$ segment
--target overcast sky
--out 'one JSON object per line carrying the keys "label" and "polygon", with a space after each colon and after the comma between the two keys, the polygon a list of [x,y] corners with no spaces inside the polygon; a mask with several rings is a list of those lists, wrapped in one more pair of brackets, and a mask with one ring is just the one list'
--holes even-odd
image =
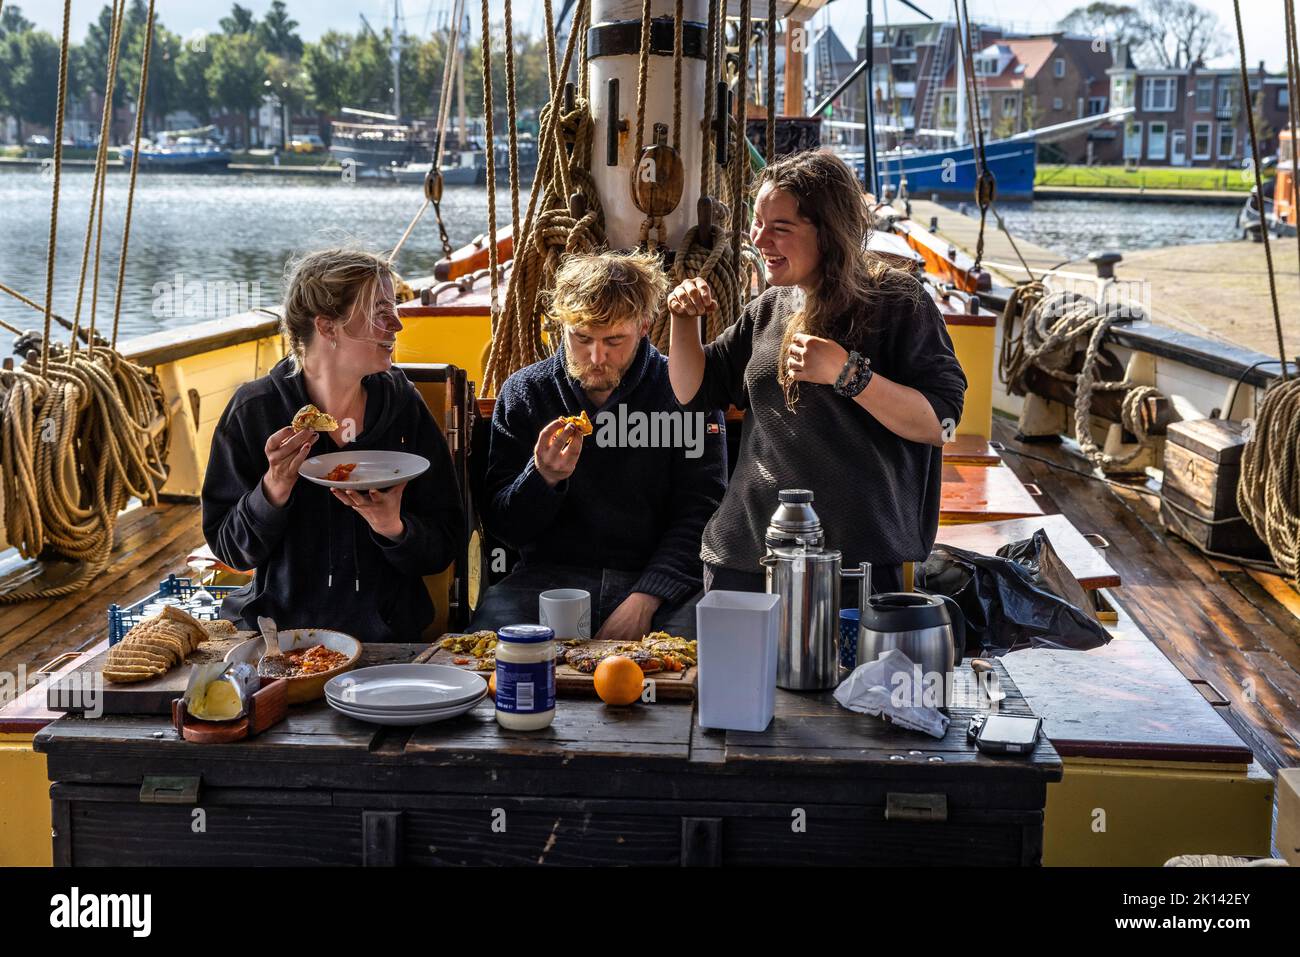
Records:
{"label": "overcast sky", "polygon": [[[363,13],[376,28],[392,19],[392,0],[287,0],[291,15],[300,22],[300,34],[310,41],[329,29],[354,30],[360,25],[358,13]],[[1270,69],[1283,70],[1285,61],[1282,0],[1241,0],[1249,63],[1266,60]],[[1010,24],[1025,30],[1051,30],[1062,15],[1087,0],[968,0],[972,20]],[[226,0],[157,0],[158,17],[171,31],[183,34],[196,30],[216,31],[218,19],[230,9]],[[826,13],[847,47],[853,49],[865,19],[866,0],[831,0]],[[451,7],[449,0],[401,0],[407,32],[420,33],[437,25],[439,16]],[[57,36],[60,32],[62,4],[54,0],[5,0],[5,5],[18,5],[27,17]],[[539,30],[541,21],[542,0],[513,0],[515,30]],[[101,0],[73,0],[73,38],[80,40],[105,3]],[[920,19],[898,0],[876,0],[876,18],[899,22]],[[1235,47],[1236,42],[1232,0],[1200,0],[1201,5],[1215,11]],[[915,4],[937,18],[952,18],[951,0],[914,0]],[[260,16],[270,5],[270,0],[242,0]],[[490,0],[495,17],[501,16],[502,0]],[[479,4],[468,5],[477,21]],[[563,0],[554,0],[557,10]]]}

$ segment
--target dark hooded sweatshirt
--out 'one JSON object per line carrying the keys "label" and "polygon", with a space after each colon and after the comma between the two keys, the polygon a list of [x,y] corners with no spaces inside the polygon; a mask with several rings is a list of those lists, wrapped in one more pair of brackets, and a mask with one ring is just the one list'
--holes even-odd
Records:
{"label": "dark hooded sweatshirt", "polygon": [[[291,376],[289,360],[281,360],[269,374],[239,388],[215,429],[202,495],[203,528],[207,542],[219,559],[232,567],[256,570],[254,581],[223,600],[221,616],[253,630],[259,615],[270,615],[281,628],[318,626],[341,630],[364,641],[413,642],[434,619],[433,606],[421,577],[441,571],[453,560],[466,535],[466,521],[448,447],[429,410],[410,381],[397,369],[363,378],[367,398],[364,427],[356,439],[341,449],[407,451],[429,459],[431,468],[406,486],[402,498],[403,534],[395,542],[376,535],[354,510],[335,499],[329,489],[299,478],[285,507],[277,508],[265,498],[261,480],[269,466],[264,451],[267,437],[289,424],[296,411],[309,402],[301,374]],[[330,436],[322,433],[311,454],[341,451]]]}

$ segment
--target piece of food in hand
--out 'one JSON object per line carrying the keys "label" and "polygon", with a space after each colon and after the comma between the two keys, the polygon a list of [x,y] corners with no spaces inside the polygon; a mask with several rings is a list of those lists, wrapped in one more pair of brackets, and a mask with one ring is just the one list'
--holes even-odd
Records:
{"label": "piece of food in hand", "polygon": [[351,472],[357,467],[357,463],[344,463],[334,467],[325,477],[326,481],[343,482],[349,481]]}
{"label": "piece of food in hand", "polygon": [[594,671],[594,685],[597,695],[607,704],[619,706],[632,704],[641,696],[643,685],[643,670],[631,657],[620,655],[610,655],[602,659]]}
{"label": "piece of food in hand", "polygon": [[584,410],[577,416],[567,416],[561,417],[561,421],[567,425],[571,425],[584,436],[590,435],[593,431],[593,425],[587,415],[586,411]]}
{"label": "piece of food in hand", "polygon": [[307,404],[296,413],[292,421],[292,428],[297,432],[310,429],[319,432],[332,432],[339,428],[337,421],[331,416],[321,411],[313,404]]}

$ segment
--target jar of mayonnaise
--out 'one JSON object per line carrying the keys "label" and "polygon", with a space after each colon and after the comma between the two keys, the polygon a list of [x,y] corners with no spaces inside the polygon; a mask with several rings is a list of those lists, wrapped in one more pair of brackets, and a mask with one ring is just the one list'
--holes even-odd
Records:
{"label": "jar of mayonnaise", "polygon": [[553,629],[540,625],[525,624],[502,627],[497,631],[496,662],[496,719],[501,726],[513,730],[538,730],[551,725],[555,711],[555,647]]}

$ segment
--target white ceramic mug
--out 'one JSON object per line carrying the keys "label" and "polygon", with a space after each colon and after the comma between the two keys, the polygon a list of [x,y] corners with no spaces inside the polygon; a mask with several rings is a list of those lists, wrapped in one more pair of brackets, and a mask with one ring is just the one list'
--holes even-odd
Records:
{"label": "white ceramic mug", "polygon": [[539,594],[539,623],[553,630],[556,640],[585,639],[591,638],[591,596],[588,591],[577,589],[553,589]]}

